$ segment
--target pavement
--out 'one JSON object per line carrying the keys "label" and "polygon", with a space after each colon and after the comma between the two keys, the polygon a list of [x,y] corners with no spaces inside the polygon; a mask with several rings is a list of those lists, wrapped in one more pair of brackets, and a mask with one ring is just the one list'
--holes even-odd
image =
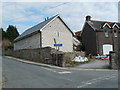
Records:
{"label": "pavement", "polygon": [[50,66],[50,67],[47,65],[45,66],[41,64],[42,65],[35,63],[37,64],[30,62],[22,62],[22,58],[20,62],[19,59],[14,58],[10,57],[3,57],[2,60],[2,65],[3,71],[2,76],[3,76],[5,80],[4,87],[7,88],[118,88],[118,71],[116,70],[111,70],[103,69],[105,70],[99,69],[77,69],[65,68],[61,68]]}

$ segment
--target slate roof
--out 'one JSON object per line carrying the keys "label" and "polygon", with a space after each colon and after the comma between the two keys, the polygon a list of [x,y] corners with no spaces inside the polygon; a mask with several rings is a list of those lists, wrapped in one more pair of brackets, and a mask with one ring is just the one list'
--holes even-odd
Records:
{"label": "slate roof", "polygon": [[16,41],[26,36],[38,31],[41,29],[52,20],[57,16],[59,16],[57,15],[55,16],[54,16],[36,25],[30,28],[25,31],[14,40],[15,41]]}
{"label": "slate roof", "polygon": [[53,20],[55,19],[53,18],[59,17],[61,20],[69,30],[72,34],[73,36],[73,32],[71,30],[66,24],[59,16],[60,15],[56,15],[52,17],[34,26],[30,28],[25,31],[14,40],[14,42],[15,42],[22,39],[22,38],[26,38],[25,37],[30,35],[36,32],[39,32],[40,31],[48,24]]}
{"label": "slate roof", "polygon": [[120,27],[120,23],[116,22],[113,22],[103,21],[91,20],[86,22],[95,30],[97,31],[104,30],[102,29],[104,24],[107,23],[112,27],[115,23]]}

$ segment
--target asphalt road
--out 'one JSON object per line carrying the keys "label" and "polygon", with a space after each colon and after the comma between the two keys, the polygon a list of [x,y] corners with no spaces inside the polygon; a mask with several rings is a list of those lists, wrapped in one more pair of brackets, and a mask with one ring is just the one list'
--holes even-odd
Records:
{"label": "asphalt road", "polygon": [[117,71],[113,71],[107,70],[109,71],[99,70],[100,71],[92,70],[80,70],[62,69],[48,68],[46,67],[38,66],[25,63],[19,62],[15,60],[6,58],[7,57],[3,57],[2,60],[2,64],[3,72],[2,74],[4,82],[5,82],[4,85],[5,88],[118,88],[118,73]]}

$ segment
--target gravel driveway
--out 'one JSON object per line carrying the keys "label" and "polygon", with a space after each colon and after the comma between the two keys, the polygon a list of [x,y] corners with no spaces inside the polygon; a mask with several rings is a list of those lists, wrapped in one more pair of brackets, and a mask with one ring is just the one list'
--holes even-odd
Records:
{"label": "gravel driveway", "polygon": [[90,63],[80,65],[75,67],[75,68],[88,69],[108,69],[109,67],[109,60],[96,60],[89,62]]}

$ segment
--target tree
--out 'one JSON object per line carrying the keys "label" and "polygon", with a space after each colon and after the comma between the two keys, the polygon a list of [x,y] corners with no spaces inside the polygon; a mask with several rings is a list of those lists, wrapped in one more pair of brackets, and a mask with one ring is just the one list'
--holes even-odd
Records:
{"label": "tree", "polygon": [[19,36],[19,32],[18,32],[16,27],[11,25],[9,25],[6,31],[7,36],[9,40],[13,43],[14,39]]}
{"label": "tree", "polygon": [[0,40],[1,42],[2,34],[3,29],[1,27],[0,30]]}
{"label": "tree", "polygon": [[3,40],[2,41],[2,45],[1,43],[2,49],[8,50],[6,49],[12,49],[13,47],[11,42],[9,41],[11,40],[5,39]]}
{"label": "tree", "polygon": [[0,28],[0,39],[3,40],[8,38],[6,32],[2,29],[4,28]]}
{"label": "tree", "polygon": [[14,39],[19,36],[19,34],[16,27],[15,27],[11,25],[9,25],[6,31],[6,32],[2,29],[4,28],[0,28],[0,35],[1,37],[0,38],[3,38],[1,40],[3,41],[0,41],[0,47],[1,47],[6,50],[9,49],[13,49],[13,45],[14,47],[13,43]]}
{"label": "tree", "polygon": [[85,47],[83,41],[82,42],[82,37],[81,36],[77,36],[77,39],[81,42],[79,46],[77,48],[78,50],[85,51]]}

